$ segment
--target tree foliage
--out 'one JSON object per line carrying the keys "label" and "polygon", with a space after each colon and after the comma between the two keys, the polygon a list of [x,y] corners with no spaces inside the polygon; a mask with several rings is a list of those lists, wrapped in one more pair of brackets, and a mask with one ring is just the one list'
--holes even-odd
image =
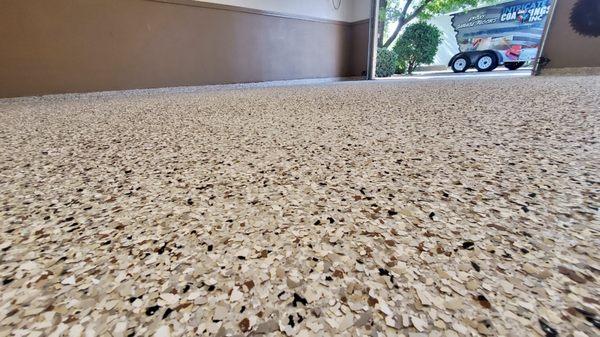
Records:
{"label": "tree foliage", "polygon": [[437,27],[422,21],[408,26],[394,47],[394,51],[398,57],[398,62],[405,65],[407,73],[411,74],[419,64],[428,64],[432,63],[441,42],[441,32]]}
{"label": "tree foliage", "polygon": [[[426,19],[432,16],[474,7],[482,5],[502,2],[506,0],[380,0],[379,4],[378,33],[378,47],[383,48],[388,48],[396,39],[404,26],[417,18]],[[387,28],[394,28],[390,35],[386,40],[385,33]]]}
{"label": "tree foliage", "polygon": [[397,60],[397,54],[393,51],[385,49],[379,49],[377,53],[376,72],[376,77],[388,77],[394,74],[396,70]]}

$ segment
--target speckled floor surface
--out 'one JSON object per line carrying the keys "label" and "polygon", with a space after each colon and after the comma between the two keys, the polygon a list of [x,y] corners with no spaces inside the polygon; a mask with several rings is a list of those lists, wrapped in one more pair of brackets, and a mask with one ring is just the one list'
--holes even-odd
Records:
{"label": "speckled floor surface", "polygon": [[262,88],[244,87],[195,88],[0,100],[0,336],[239,336],[243,335],[298,336],[599,336],[600,224],[599,220],[600,162],[600,77],[544,77],[537,78],[364,82]]}

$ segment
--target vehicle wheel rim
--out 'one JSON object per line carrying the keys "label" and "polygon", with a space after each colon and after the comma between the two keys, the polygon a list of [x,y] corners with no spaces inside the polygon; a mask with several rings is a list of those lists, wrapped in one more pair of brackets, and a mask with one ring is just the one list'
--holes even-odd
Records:
{"label": "vehicle wheel rim", "polygon": [[466,65],[466,61],[463,59],[459,59],[455,61],[454,66],[456,70],[461,71],[465,69]]}
{"label": "vehicle wheel rim", "polygon": [[480,58],[478,62],[478,65],[480,69],[487,69],[491,67],[492,63],[492,58],[489,56],[484,56]]}

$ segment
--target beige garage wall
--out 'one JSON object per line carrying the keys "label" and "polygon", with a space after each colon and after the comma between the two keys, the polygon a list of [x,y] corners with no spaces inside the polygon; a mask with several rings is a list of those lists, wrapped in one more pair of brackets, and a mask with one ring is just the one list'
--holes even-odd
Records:
{"label": "beige garage wall", "polygon": [[297,15],[316,17],[326,19],[353,22],[369,18],[370,14],[370,6],[371,0],[197,0],[200,1],[229,5],[283,13]]}
{"label": "beige garage wall", "polygon": [[5,0],[0,11],[0,97],[8,97],[45,94],[175,86],[252,82],[290,79],[359,76],[366,68],[368,36],[368,23],[364,21],[351,23],[315,19],[311,20],[249,11],[235,7],[184,0],[157,1],[147,0]]}
{"label": "beige garage wall", "polygon": [[572,29],[570,23],[571,11],[577,0],[558,0],[556,3],[555,12],[550,25],[542,55],[550,59],[547,69],[566,68],[600,67],[600,38],[596,37],[587,37],[579,34]]}

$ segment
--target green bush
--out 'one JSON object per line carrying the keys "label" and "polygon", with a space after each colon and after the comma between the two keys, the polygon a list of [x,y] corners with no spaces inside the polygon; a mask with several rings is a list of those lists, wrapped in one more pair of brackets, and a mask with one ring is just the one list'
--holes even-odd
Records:
{"label": "green bush", "polygon": [[396,65],[395,75],[396,74],[402,74],[406,73],[406,65],[403,61],[397,60]]}
{"label": "green bush", "polygon": [[377,51],[376,74],[377,77],[388,77],[394,74],[396,69],[397,55],[394,51],[381,48]]}
{"label": "green bush", "polygon": [[398,63],[406,65],[406,70],[409,75],[420,65],[432,63],[441,42],[441,31],[436,27],[425,22],[418,22],[407,27],[404,33],[398,40],[393,49],[398,56]]}

